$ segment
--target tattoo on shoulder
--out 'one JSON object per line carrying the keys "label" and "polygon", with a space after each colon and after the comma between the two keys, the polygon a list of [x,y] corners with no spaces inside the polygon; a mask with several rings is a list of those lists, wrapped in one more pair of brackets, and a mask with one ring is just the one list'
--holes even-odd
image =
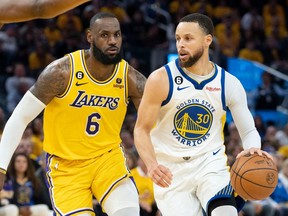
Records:
{"label": "tattoo on shoulder", "polygon": [[129,70],[134,74],[135,74],[136,80],[136,86],[137,90],[140,95],[143,95],[145,85],[146,81],[146,77],[144,75],[134,68],[130,66]]}
{"label": "tattoo on shoulder", "polygon": [[137,85],[137,89],[140,94],[143,95],[145,85],[146,81],[146,79],[144,75],[138,72],[137,74],[136,72]]}
{"label": "tattoo on shoulder", "polygon": [[37,88],[38,93],[42,95],[46,95],[48,91],[50,95],[51,94],[56,95],[61,94],[65,91],[70,75],[70,63],[68,58],[63,59],[57,60],[46,67],[39,77],[36,84],[42,88]]}

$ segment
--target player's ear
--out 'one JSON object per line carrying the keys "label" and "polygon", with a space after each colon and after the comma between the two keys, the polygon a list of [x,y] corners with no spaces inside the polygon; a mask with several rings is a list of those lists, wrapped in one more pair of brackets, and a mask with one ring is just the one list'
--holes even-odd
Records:
{"label": "player's ear", "polygon": [[209,34],[205,36],[205,44],[208,48],[210,46],[213,40],[213,36],[210,34]]}
{"label": "player's ear", "polygon": [[91,29],[87,30],[87,40],[90,44],[94,42],[93,41],[91,30],[89,30]]}

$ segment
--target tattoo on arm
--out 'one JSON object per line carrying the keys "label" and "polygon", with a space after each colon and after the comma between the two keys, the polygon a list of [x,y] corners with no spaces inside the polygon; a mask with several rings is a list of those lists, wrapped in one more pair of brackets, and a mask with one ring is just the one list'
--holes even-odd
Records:
{"label": "tattoo on arm", "polygon": [[54,96],[59,95],[60,95],[65,92],[70,76],[70,67],[69,60],[67,59],[62,60],[62,59],[58,61],[55,61],[46,67],[45,69],[40,75],[32,91],[35,95],[37,97],[43,101],[44,103],[48,103]]}
{"label": "tattoo on arm", "polygon": [[136,89],[135,90],[137,91],[136,94],[142,96],[144,91],[144,87],[146,82],[146,77],[137,70],[131,66],[129,64],[129,71],[131,74],[133,78],[131,79],[134,80],[135,85]]}
{"label": "tattoo on arm", "polygon": [[146,79],[140,72],[136,71],[136,84],[137,82],[136,86],[139,94],[142,95],[143,95],[145,85],[146,81]]}

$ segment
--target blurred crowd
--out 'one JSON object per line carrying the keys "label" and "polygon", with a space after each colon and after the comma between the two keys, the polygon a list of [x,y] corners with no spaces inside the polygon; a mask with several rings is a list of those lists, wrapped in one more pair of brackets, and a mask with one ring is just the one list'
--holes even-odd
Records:
{"label": "blurred crowd", "polygon": [[[167,53],[176,53],[174,34],[174,28],[180,18],[189,13],[197,12],[207,14],[213,19],[215,26],[215,36],[211,52],[211,59],[221,66],[227,68],[227,57],[238,57],[259,62],[278,70],[288,76],[288,36],[287,32],[288,22],[288,0],[244,0],[240,1],[216,0],[126,0],[119,1],[105,0],[94,0],[55,18],[47,20],[35,20],[27,22],[4,25],[0,32],[0,135],[9,116],[26,91],[32,86],[39,74],[50,62],[74,50],[88,48],[85,32],[89,26],[89,21],[92,16],[99,11],[108,11],[114,13],[118,18],[121,24],[123,37],[123,56],[132,65],[146,76],[153,70],[167,62]],[[40,114],[27,128],[8,169],[8,179],[4,189],[0,195],[1,200],[0,209],[4,206],[11,208],[9,215],[25,214],[33,209],[41,215],[50,215],[52,208],[45,182],[45,154],[42,150],[43,133],[42,128],[42,118]],[[271,153],[274,157],[279,169],[279,181],[276,190],[268,199],[248,202],[240,213],[241,216],[283,216],[288,214],[288,123],[282,127],[277,126],[277,122],[263,120],[260,115],[254,116],[255,124],[261,136],[263,149]],[[152,182],[147,176],[147,170],[134,148],[133,131],[136,118],[136,113],[134,107],[129,107],[121,134],[122,140],[127,152],[128,164],[134,176],[139,192],[141,208],[141,216],[160,216],[154,201]],[[257,110],[276,110],[287,94],[287,83],[266,72],[262,76],[262,84],[256,87],[250,95],[249,106]],[[241,140],[233,121],[225,126],[225,142],[229,165],[234,162],[236,156],[242,149]],[[105,215],[95,199],[95,210],[97,216]],[[32,194],[27,192],[27,188],[34,188]],[[23,184],[16,183],[14,179],[19,179]]]}

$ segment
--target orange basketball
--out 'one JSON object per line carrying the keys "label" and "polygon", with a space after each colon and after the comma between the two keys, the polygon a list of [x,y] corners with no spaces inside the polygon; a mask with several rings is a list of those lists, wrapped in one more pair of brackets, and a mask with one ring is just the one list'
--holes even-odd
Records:
{"label": "orange basketball", "polygon": [[278,171],[276,165],[273,160],[270,159],[265,156],[261,156],[256,153],[252,155],[248,154],[241,157],[237,159],[234,163],[231,168],[230,174],[231,180],[231,184],[234,189],[243,199],[250,200],[261,200],[266,198],[270,196],[274,190],[278,182]]}

